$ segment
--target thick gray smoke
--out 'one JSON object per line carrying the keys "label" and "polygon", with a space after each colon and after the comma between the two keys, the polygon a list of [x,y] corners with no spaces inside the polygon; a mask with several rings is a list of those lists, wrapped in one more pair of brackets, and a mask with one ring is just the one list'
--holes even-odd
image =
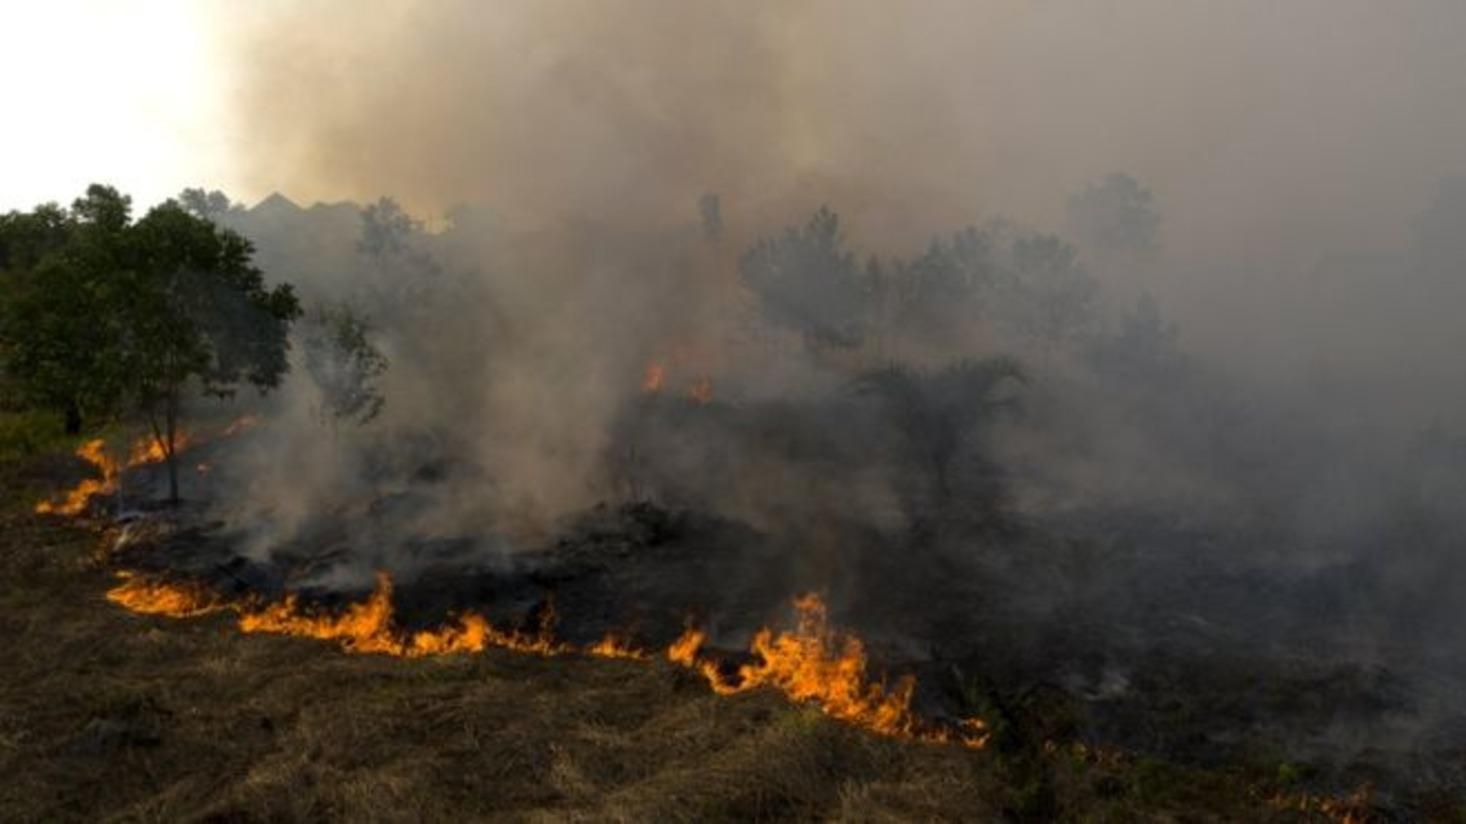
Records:
{"label": "thick gray smoke", "polygon": [[317,582],[389,567],[405,579],[455,553],[482,563],[574,532],[565,522],[605,502],[710,514],[774,547],[780,572],[745,564],[752,579],[767,575],[827,590],[857,620],[1063,682],[1077,695],[1113,695],[1164,670],[1146,656],[1229,655],[1387,666],[1417,691],[1404,729],[1461,711],[1419,672],[1459,671],[1457,622],[1445,607],[1466,592],[1466,6],[1452,2],[926,2],[920,4],[443,1],[258,6],[221,22],[217,44],[231,65],[231,126],[240,149],[236,192],[281,197],[222,216],[258,243],[270,275],[297,283],[309,304],[348,304],[368,318],[389,362],[383,415],[365,426],[324,426],[318,389],[300,369],[221,500],[256,558],[337,548]]}
{"label": "thick gray smoke", "polygon": [[[1452,273],[1461,259],[1444,241],[1461,209],[1440,181],[1466,169],[1462,58],[1452,36],[1466,20],[1459,3],[1310,0],[1294,3],[1038,3],[1008,2],[709,4],[558,2],[404,2],[363,13],[358,4],[267,5],[220,21],[219,44],[230,61],[241,195],[281,190],[302,201],[396,197],[440,233],[421,240],[450,289],[381,303],[419,312],[412,322],[380,317],[393,363],[382,430],[433,430],[485,470],[483,491],[453,504],[453,520],[520,518],[538,525],[616,494],[625,417],[650,364],[661,365],[678,394],[708,376],[720,401],[821,397],[888,358],[936,368],[956,358],[1016,354],[1032,375],[1029,424],[1003,436],[1019,506],[1070,509],[1078,502],[1157,500],[1234,515],[1235,494],[1265,475],[1296,499],[1284,508],[1312,534],[1329,534],[1385,460],[1433,425],[1450,432],[1463,411]],[[821,202],[834,206],[855,254],[917,259],[930,238],[999,216],[1065,233],[1102,289],[1093,300],[1096,325],[1120,340],[1138,296],[1151,292],[1200,378],[1145,391],[1188,399],[1160,413],[1175,431],[1135,412],[1144,392],[1107,386],[1067,356],[979,323],[944,339],[866,346],[845,360],[805,357],[796,335],[749,326],[757,308],[739,279],[739,255],[758,239],[801,223]],[[355,210],[334,209],[335,240],[282,239],[288,219],[253,216],[241,225],[263,243],[268,269],[329,299],[366,290],[362,266],[389,280],[410,264],[360,261]],[[1113,170],[1129,172],[1154,194],[1160,227],[1143,247],[1116,254],[1076,223],[1069,195]],[[723,500],[757,521],[773,497],[815,494],[822,481],[788,473],[773,460],[739,459]],[[1350,446],[1328,479],[1313,477],[1314,453]],[[698,198],[718,193],[717,237],[699,225]],[[886,479],[861,486],[878,502],[901,496]],[[707,456],[700,444],[681,460],[690,467]]]}

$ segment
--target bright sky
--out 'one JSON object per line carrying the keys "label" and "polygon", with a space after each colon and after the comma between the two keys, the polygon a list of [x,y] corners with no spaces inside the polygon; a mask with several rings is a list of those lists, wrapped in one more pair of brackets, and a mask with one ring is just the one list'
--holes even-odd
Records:
{"label": "bright sky", "polygon": [[227,189],[227,139],[222,75],[212,61],[207,20],[209,4],[184,0],[6,0],[0,3],[0,76],[6,79],[0,102],[0,211],[27,209],[48,199],[67,204],[91,182],[107,182],[132,195],[138,212],[192,184]]}

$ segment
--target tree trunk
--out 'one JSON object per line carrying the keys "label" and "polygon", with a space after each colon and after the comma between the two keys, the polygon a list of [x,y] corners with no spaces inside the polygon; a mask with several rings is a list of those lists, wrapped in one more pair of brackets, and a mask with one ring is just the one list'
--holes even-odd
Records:
{"label": "tree trunk", "polygon": [[177,404],[176,397],[171,393],[167,401],[166,416],[166,440],[163,446],[167,463],[169,479],[169,503],[176,506],[179,502],[178,473],[176,451],[176,440]]}
{"label": "tree trunk", "polygon": [[70,435],[76,435],[80,434],[82,426],[82,414],[78,403],[74,400],[67,403],[64,411],[65,419],[65,434]]}

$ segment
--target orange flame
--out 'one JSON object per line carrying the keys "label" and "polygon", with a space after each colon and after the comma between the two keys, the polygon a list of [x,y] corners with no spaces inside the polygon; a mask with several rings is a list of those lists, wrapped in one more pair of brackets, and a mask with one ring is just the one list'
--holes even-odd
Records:
{"label": "orange flame", "polygon": [[652,393],[660,392],[664,383],[665,375],[665,367],[660,363],[656,362],[652,362],[647,365],[644,374],[642,384],[642,388],[643,392]]}
{"label": "orange flame", "polygon": [[222,432],[222,436],[232,436],[244,431],[251,429],[258,425],[259,421],[259,417],[255,415],[245,415],[231,422]]}
{"label": "orange flame", "polygon": [[[916,680],[907,675],[891,686],[868,678],[865,648],[857,637],[838,634],[829,627],[825,605],[816,595],[804,595],[794,602],[800,618],[795,631],[776,633],[764,628],[754,638],[751,649],[758,661],[740,667],[735,678],[724,675],[715,661],[699,656],[707,633],[691,627],[666,650],[668,660],[702,674],[716,693],[726,695],[768,686],[779,690],[794,700],[814,702],[828,715],[886,735],[983,747],[989,735],[981,719],[965,719],[954,729],[925,722],[911,708]],[[108,599],[134,612],[185,617],[231,608],[239,613],[238,626],[245,633],[274,633],[333,641],[350,653],[381,654],[412,658],[480,652],[492,647],[550,656],[576,650],[553,639],[553,612],[547,609],[536,633],[495,628],[481,613],[463,613],[446,626],[406,633],[393,621],[392,582],[387,573],[378,573],[376,587],[367,599],[335,613],[318,612],[302,604],[294,593],[273,604],[225,603],[197,586],[146,581],[124,573],[124,582],[107,593]],[[650,656],[613,633],[578,651],[591,656],[645,660]]]}
{"label": "orange flame", "polygon": [[136,577],[129,573],[121,573],[123,583],[106,592],[107,599],[137,613],[163,615],[171,617],[188,617],[206,614],[225,608],[217,598],[202,588],[183,584],[158,581],[150,581]]}
{"label": "orange flame", "polygon": [[[303,605],[294,593],[280,601],[262,605],[245,601],[227,603],[197,586],[163,581],[149,581],[121,572],[124,582],[106,593],[108,599],[136,613],[186,617],[227,609],[237,611],[239,630],[248,633],[270,633],[314,638],[336,642],[348,652],[384,654],[403,657],[418,657],[477,652],[496,647],[551,656],[568,650],[552,638],[553,615],[547,612],[537,633],[497,629],[478,613],[465,613],[447,626],[410,633],[402,632],[393,621],[392,583],[388,574],[378,573],[376,588],[366,600],[351,604],[337,614],[318,612]],[[630,658],[631,649],[622,647],[592,648],[590,653]]]}
{"label": "orange flame", "polygon": [[1330,797],[1305,793],[1290,795],[1278,792],[1266,800],[1276,810],[1321,815],[1340,824],[1361,824],[1371,820],[1370,810],[1372,805],[1373,787],[1367,783],[1357,787],[1352,793],[1342,797]]}
{"label": "orange flame", "polygon": [[[139,466],[163,461],[166,457],[161,441],[151,436],[137,439],[130,448],[126,462],[120,466],[107,454],[105,442],[101,439],[90,440],[76,450],[75,455],[94,466],[101,478],[85,478],[75,487],[67,492],[57,501],[41,501],[36,504],[34,511],[40,514],[56,514],[74,516],[84,512],[91,498],[97,495],[109,494],[116,491],[118,478],[121,471]],[[174,450],[183,449],[189,443],[187,434],[179,431],[174,438]]]}
{"label": "orange flame", "polygon": [[[73,516],[84,513],[92,496],[109,494],[116,491],[118,477],[122,471],[148,464],[160,463],[166,460],[168,452],[159,438],[149,435],[138,439],[129,448],[127,460],[121,465],[106,454],[106,443],[100,438],[85,443],[76,450],[76,456],[89,463],[102,475],[101,479],[87,478],[56,500],[39,501],[34,508],[35,513]],[[260,422],[257,416],[249,415],[235,420],[223,429],[220,436],[231,436],[254,427]],[[194,439],[188,432],[179,430],[173,436],[173,453],[180,452],[192,445]],[[196,469],[202,474],[210,470],[209,464],[200,463]]]}
{"label": "orange flame", "polygon": [[297,596],[291,594],[281,601],[253,610],[242,610],[239,620],[239,628],[246,633],[261,632],[303,636],[339,642],[348,651],[365,653],[376,652],[401,654],[402,644],[392,628],[391,582],[384,576],[380,576],[377,588],[365,602],[350,605],[340,614],[313,614],[301,608]]}
{"label": "orange flame", "polygon": [[828,715],[889,735],[936,741],[955,741],[977,749],[985,745],[988,735],[981,719],[965,719],[959,732],[926,724],[911,708],[916,679],[905,675],[890,687],[867,676],[867,657],[862,642],[854,636],[839,635],[830,628],[824,603],[814,594],[798,597],[794,603],[799,616],[796,630],[776,634],[766,628],[756,633],[750,649],[758,661],[741,666],[735,679],[724,675],[715,664],[698,656],[706,636],[701,630],[689,629],[666,651],[670,661],[699,671],[719,694],[731,694],[768,686],[780,690],[794,700],[815,702]]}
{"label": "orange flame", "polygon": [[705,405],[711,402],[713,398],[713,388],[711,378],[704,376],[699,378],[693,383],[688,392],[689,399],[700,405]]}
{"label": "orange flame", "polygon": [[[125,468],[129,468],[141,465],[161,462],[167,459],[168,451],[164,447],[162,439],[154,437],[146,437],[134,442],[130,450],[128,461]],[[179,430],[173,435],[172,451],[176,453],[188,447],[191,439],[188,433]]]}
{"label": "orange flame", "polygon": [[587,654],[598,657],[644,660],[649,657],[646,652],[633,646],[630,642],[614,633],[609,633],[599,641],[585,650]]}
{"label": "orange flame", "polygon": [[539,632],[532,634],[497,629],[478,613],[465,613],[450,625],[407,635],[398,630],[393,620],[392,583],[387,573],[378,573],[376,588],[366,601],[350,605],[340,614],[315,614],[304,608],[293,593],[281,601],[258,609],[245,608],[240,611],[239,628],[246,633],[261,632],[308,637],[338,642],[348,652],[385,654],[403,657],[423,657],[448,654],[480,652],[489,647],[498,647],[553,656],[564,649],[551,638],[552,615],[543,621]]}
{"label": "orange flame", "polygon": [[34,511],[41,514],[77,515],[84,512],[92,495],[107,494],[115,490],[118,468],[115,462],[106,454],[105,443],[101,438],[86,442],[75,451],[76,456],[93,465],[102,474],[102,478],[85,478],[75,487],[67,492],[57,501],[44,500],[36,504]]}

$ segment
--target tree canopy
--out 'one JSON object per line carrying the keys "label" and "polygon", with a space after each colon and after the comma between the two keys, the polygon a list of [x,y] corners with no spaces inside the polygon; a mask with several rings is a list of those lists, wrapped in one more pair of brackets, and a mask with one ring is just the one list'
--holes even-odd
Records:
{"label": "tree canopy", "polygon": [[277,386],[288,369],[288,328],[301,311],[290,285],[268,286],[252,261],[253,247],[247,240],[172,200],[153,208],[141,220],[131,221],[131,200],[110,187],[94,185],[66,211],[49,204],[28,213],[11,213],[0,220],[0,272],[12,283],[0,305],[0,351],[9,379],[34,403],[65,413],[69,430],[77,431],[85,417],[107,417],[129,406],[145,412],[169,460],[172,496],[177,497],[176,471],[171,455],[184,388],[194,383],[204,393],[227,398],[245,383],[263,391]]}

